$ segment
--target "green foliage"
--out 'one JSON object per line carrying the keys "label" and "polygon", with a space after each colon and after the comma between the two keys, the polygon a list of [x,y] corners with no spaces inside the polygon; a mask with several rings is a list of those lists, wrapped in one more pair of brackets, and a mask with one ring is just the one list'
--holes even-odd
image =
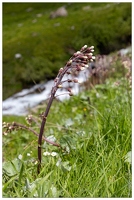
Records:
{"label": "green foliage", "polygon": [[[79,48],[82,44],[82,43],[86,41],[88,43],[93,43],[97,52],[103,54],[107,54],[115,50],[120,49],[124,47],[124,43],[128,43],[131,39],[131,15],[127,14],[129,13],[131,9],[131,5],[130,4],[124,5],[126,4],[121,4],[118,8],[117,5],[111,4],[107,4],[106,6],[101,9],[97,8],[95,13],[92,9],[91,13],[83,23],[83,27],[77,35],[74,41],[74,47],[75,45]],[[78,40],[81,36],[82,40]],[[128,34],[125,33],[130,33]]]}
{"label": "green foliage", "polygon": [[[96,53],[108,53],[126,46],[131,43],[131,3],[120,3],[119,5],[116,3],[3,3],[3,97],[4,99],[26,87],[33,84],[33,80],[38,83],[40,81],[52,78],[57,74],[59,68],[64,66],[65,62],[67,61],[74,50],[79,50],[84,44],[94,45]],[[69,15],[67,17],[51,19],[49,17],[51,12],[64,5],[65,5]],[[23,56],[19,59],[16,59],[14,55],[19,53]],[[90,6],[88,10],[82,9],[86,6]],[[39,12],[43,16],[38,17]],[[27,11],[31,9],[31,11]]]}
{"label": "green foliage", "polygon": [[[115,83],[117,80],[111,78],[106,81],[107,84],[97,85],[90,91],[81,92],[78,96],[71,97],[70,101],[65,101],[61,103],[54,102],[47,120],[47,124],[45,133],[46,137],[55,138],[58,143],[62,145],[62,147],[66,147],[66,151],[61,150],[56,147],[44,142],[42,146],[42,151],[50,154],[43,154],[42,169],[39,175],[37,176],[37,139],[34,135],[23,130],[14,131],[3,136],[3,151],[4,155],[3,172],[3,197],[31,197],[41,198],[45,197],[49,198],[60,197],[74,198],[83,197],[91,198],[98,197],[113,197],[117,198],[130,197],[132,196],[131,179],[131,163],[130,159],[131,143],[131,90],[126,79],[121,77],[118,87]],[[3,121],[15,120],[5,116]],[[18,118],[23,124],[24,119],[22,118]],[[5,144],[8,140],[8,145]],[[11,148],[13,152],[11,155]],[[12,141],[15,141],[13,145]]]}

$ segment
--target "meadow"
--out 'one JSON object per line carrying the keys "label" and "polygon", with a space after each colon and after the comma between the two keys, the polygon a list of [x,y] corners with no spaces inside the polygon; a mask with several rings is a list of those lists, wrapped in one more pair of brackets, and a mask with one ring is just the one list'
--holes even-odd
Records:
{"label": "meadow", "polygon": [[[52,105],[46,123],[44,137],[58,146],[54,145],[42,140],[42,157],[41,170],[38,174],[38,135],[40,131],[42,111],[43,113],[47,107],[48,101],[43,102],[35,108],[29,110],[28,116],[19,116],[11,115],[3,116],[3,135],[2,146],[3,154],[2,173],[3,197],[6,198],[71,198],[99,198],[97,197],[106,198],[128,198],[132,197],[132,178],[131,155],[132,143],[131,139],[132,135],[131,125],[132,125],[131,113],[132,95],[131,82],[132,56],[130,51],[122,56],[119,50],[131,45],[131,3],[9,3],[3,3],[3,100],[9,97],[22,89],[31,87],[35,84],[50,80],[55,78],[59,70],[61,70],[70,57],[84,45],[94,45],[96,59],[94,65],[90,66],[91,73],[86,82],[80,84],[80,91],[78,95],[73,95],[69,90],[70,99],[62,102],[55,100]],[[64,5],[68,12],[68,16],[51,19],[49,13]],[[87,58],[82,55],[79,62],[86,62]],[[83,68],[78,64],[79,71]],[[72,66],[70,61],[67,66]],[[92,54],[87,55],[92,58]],[[19,125],[15,129],[15,124]]]}
{"label": "meadow", "polygon": [[38,162],[37,157],[38,138],[31,132],[23,129],[11,130],[6,128],[7,123],[17,122],[26,126],[38,132],[40,127],[41,120],[40,115],[45,109],[47,105],[47,101],[37,111],[31,111],[29,117],[7,116],[3,116],[3,197],[32,197],[64,197],[72,198],[85,197],[132,197],[132,191],[131,150],[132,147],[131,138],[131,62],[131,54],[122,58],[116,54],[112,54],[113,62],[107,63],[109,67],[108,73],[106,77],[101,77],[102,82],[98,84],[94,84],[92,77],[83,85],[86,89],[79,93],[79,95],[73,96],[68,100],[61,102],[54,101],[47,119],[47,123],[45,129],[45,137],[59,144],[60,148],[45,142],[42,143],[42,166],[39,175],[37,171]]}

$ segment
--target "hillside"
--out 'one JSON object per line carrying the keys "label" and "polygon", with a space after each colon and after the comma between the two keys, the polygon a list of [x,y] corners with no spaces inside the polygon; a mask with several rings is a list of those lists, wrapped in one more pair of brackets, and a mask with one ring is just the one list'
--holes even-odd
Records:
{"label": "hillside", "polygon": [[[108,54],[113,51],[123,48],[131,44],[131,3],[54,3],[3,3],[3,99],[4,99],[24,88],[29,87],[34,84],[54,78],[59,68],[64,66],[65,63],[72,53],[80,48],[85,44],[94,45],[96,54]],[[69,14],[65,17],[61,17],[50,19],[50,13],[63,5]]]}

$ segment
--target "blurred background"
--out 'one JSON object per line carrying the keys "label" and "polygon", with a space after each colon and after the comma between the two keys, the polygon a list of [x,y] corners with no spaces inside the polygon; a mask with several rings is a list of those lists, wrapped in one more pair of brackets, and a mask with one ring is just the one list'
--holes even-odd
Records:
{"label": "blurred background", "polygon": [[25,88],[29,88],[34,85],[45,81],[52,80],[57,74],[60,67],[64,67],[65,64],[74,52],[78,50],[86,44],[95,47],[95,55],[99,54],[107,55],[115,51],[131,46],[131,3],[67,3],[3,3],[3,100],[9,97]]}

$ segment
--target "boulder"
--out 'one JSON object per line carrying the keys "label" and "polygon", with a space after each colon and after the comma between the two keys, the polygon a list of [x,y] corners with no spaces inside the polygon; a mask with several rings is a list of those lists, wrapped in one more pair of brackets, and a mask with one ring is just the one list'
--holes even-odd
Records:
{"label": "boulder", "polygon": [[65,7],[61,7],[59,8],[55,11],[50,13],[50,18],[53,19],[59,17],[65,17],[69,14],[68,13]]}

